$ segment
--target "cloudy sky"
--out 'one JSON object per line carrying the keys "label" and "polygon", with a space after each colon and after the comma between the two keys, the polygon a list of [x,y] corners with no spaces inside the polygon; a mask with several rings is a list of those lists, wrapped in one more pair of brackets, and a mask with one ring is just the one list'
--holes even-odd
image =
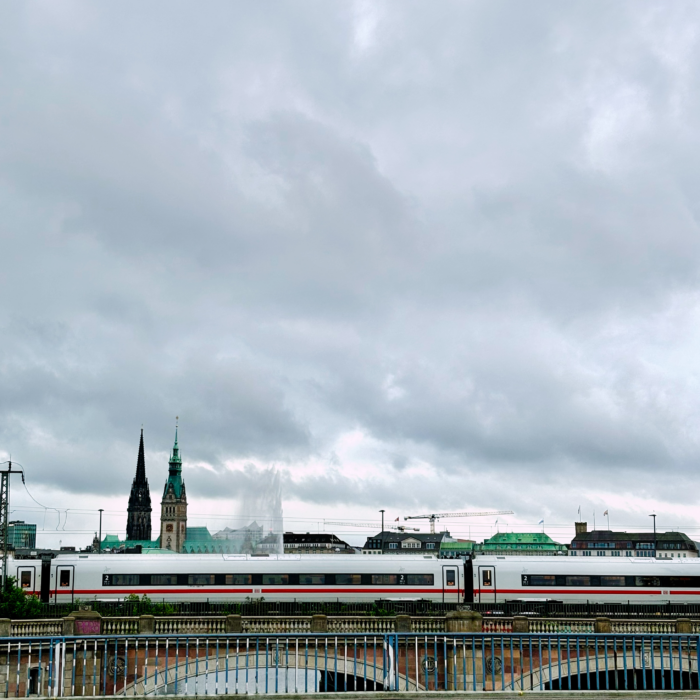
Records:
{"label": "cloudy sky", "polygon": [[[281,472],[287,529],[323,528],[323,520],[377,520],[380,507],[392,518],[429,511],[510,509],[498,527],[531,531],[543,517],[552,536],[569,538],[579,506],[588,522],[609,509],[612,528],[645,528],[654,508],[661,528],[680,527],[700,539],[697,504],[700,475],[700,7],[694,2],[311,1],[281,2],[6,2],[0,8],[0,454],[23,464],[34,503],[18,481],[13,485],[13,516],[38,522],[48,543],[86,544],[104,507],[106,531],[121,533],[143,423],[153,498],[158,505],[178,414],[192,524],[235,525],[269,480],[271,467]],[[455,535],[492,533],[495,518],[446,522]]]}

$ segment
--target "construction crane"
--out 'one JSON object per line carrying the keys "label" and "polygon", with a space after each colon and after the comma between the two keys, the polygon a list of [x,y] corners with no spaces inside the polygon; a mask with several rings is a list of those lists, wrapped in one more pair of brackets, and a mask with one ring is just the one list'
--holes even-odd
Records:
{"label": "construction crane", "polygon": [[402,525],[395,525],[397,526],[393,526],[389,529],[396,530],[401,533],[408,531],[420,532],[420,528],[415,528]]}
{"label": "construction crane", "polygon": [[436,521],[441,518],[462,517],[488,516],[513,514],[513,511],[507,510],[501,511],[477,512],[438,513],[415,516],[405,516],[403,520],[414,519],[429,519],[430,523],[430,532],[434,534]]}

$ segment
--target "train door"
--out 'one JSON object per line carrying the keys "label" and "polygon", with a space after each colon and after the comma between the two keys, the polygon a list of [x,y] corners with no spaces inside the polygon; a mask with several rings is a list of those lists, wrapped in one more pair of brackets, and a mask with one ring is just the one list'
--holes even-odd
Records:
{"label": "train door", "polygon": [[474,602],[474,597],[473,564],[471,558],[464,561],[464,579],[465,583],[464,590],[464,602],[469,604]]}
{"label": "train door", "polygon": [[484,603],[496,603],[496,572],[494,566],[479,566],[479,602]]}
{"label": "train door", "polygon": [[55,590],[56,598],[56,602],[68,602],[67,596],[70,596],[70,601],[72,604],[74,597],[74,566],[68,566],[64,565],[56,567],[56,586]]}
{"label": "train door", "polygon": [[48,603],[49,601],[51,584],[50,580],[51,578],[51,559],[47,558],[46,559],[42,559],[41,566],[40,598],[43,603]]}
{"label": "train door", "polygon": [[17,584],[25,593],[30,594],[35,593],[35,586],[36,582],[35,577],[35,568],[27,566],[19,566],[17,569]]}
{"label": "train door", "polygon": [[443,602],[452,603],[460,603],[460,595],[458,569],[456,566],[442,566],[443,586]]}

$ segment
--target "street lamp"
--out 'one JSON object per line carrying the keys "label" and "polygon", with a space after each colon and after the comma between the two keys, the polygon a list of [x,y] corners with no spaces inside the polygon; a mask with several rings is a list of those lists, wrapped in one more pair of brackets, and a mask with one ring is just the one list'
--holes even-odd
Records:
{"label": "street lamp", "polygon": [[384,517],[385,509],[380,509],[381,517],[381,545],[382,553],[383,555],[384,543]]}
{"label": "street lamp", "polygon": [[656,514],[651,514],[648,516],[653,518],[654,540],[654,558],[656,558],[657,541],[656,528]]}
{"label": "street lamp", "polygon": [[105,509],[99,509],[99,536],[98,553],[102,552],[101,551],[101,544],[102,536],[101,538],[102,530],[102,514],[104,510]]}

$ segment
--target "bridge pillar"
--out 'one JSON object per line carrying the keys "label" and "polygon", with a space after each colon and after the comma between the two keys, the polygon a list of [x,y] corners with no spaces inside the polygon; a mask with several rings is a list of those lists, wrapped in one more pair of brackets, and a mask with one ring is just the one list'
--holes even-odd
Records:
{"label": "bridge pillar", "polygon": [[0,618],[0,637],[11,637],[11,620],[7,618]]}
{"label": "bridge pillar", "polygon": [[482,614],[472,611],[455,611],[446,613],[446,633],[482,633]]}
{"label": "bridge pillar", "polygon": [[411,632],[412,628],[411,617],[407,615],[400,614],[395,616],[395,632]]}
{"label": "bridge pillar", "polygon": [[[474,672],[471,655],[466,653],[466,643],[460,642],[450,647],[448,644],[447,665],[447,690],[466,690]],[[446,632],[459,634],[482,633],[482,615],[473,611],[456,611],[447,613],[446,618]],[[468,682],[465,688],[465,678]]]}
{"label": "bridge pillar", "polygon": [[227,633],[242,633],[242,619],[241,615],[227,615],[225,623],[225,629]]}
{"label": "bridge pillar", "polygon": [[139,618],[139,634],[147,634],[151,635],[155,633],[155,617],[152,615],[141,615]]}
{"label": "bridge pillar", "polygon": [[599,617],[595,619],[594,628],[594,632],[598,634],[611,634],[612,630],[611,619],[603,617]]}
{"label": "bridge pillar", "polygon": [[311,633],[325,633],[328,631],[327,616],[322,614],[312,615],[311,624]]}
{"label": "bridge pillar", "polygon": [[62,628],[62,632],[63,636],[75,636],[75,618],[72,616],[68,616],[63,618]]}
{"label": "bridge pillar", "polygon": [[514,616],[513,621],[512,632],[515,634],[525,634],[529,633],[529,619],[525,616]]}
{"label": "bridge pillar", "polygon": [[692,634],[692,626],[690,618],[681,618],[676,620],[675,624],[676,634]]}

